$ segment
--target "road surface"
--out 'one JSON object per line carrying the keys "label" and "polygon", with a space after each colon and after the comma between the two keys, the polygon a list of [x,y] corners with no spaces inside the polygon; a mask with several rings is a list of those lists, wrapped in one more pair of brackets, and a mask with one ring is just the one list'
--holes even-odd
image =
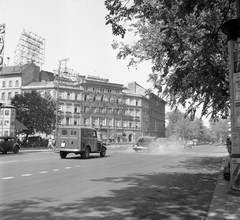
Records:
{"label": "road surface", "polygon": [[130,148],[108,149],[106,157],[102,158],[97,154],[92,154],[90,158],[86,160],[73,154],[69,154],[66,159],[60,159],[59,155],[51,151],[39,152],[30,152],[22,151],[18,154],[0,155],[0,220],[43,219],[65,219],[75,220],[120,219],[133,220],[142,219],[147,220],[158,219],[181,219],[185,220],[202,219],[206,216],[211,200],[222,157],[227,155],[226,149],[222,146],[196,146],[191,150],[184,150],[176,148],[171,151],[164,151],[157,153],[136,153]]}

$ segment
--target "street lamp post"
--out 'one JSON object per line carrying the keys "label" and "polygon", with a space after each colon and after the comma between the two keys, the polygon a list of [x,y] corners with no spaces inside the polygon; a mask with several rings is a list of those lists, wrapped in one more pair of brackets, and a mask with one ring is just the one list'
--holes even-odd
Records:
{"label": "street lamp post", "polygon": [[57,135],[58,123],[58,116],[59,100],[58,98],[59,94],[59,81],[61,70],[61,64],[64,60],[66,62],[70,59],[68,58],[64,58],[66,59],[59,60],[59,64],[57,74],[57,85],[56,100],[56,127],[55,125],[56,129],[56,133]]}

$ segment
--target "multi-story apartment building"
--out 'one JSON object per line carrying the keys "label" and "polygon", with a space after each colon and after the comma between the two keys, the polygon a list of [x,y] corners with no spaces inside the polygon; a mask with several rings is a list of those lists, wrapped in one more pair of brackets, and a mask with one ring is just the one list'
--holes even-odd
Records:
{"label": "multi-story apartment building", "polygon": [[[61,122],[59,126],[70,125],[76,125],[93,127],[97,129],[99,134],[102,139],[114,139],[119,142],[124,141],[132,141],[137,137],[144,135],[163,137],[165,136],[165,101],[152,94],[151,96],[144,94],[146,90],[135,82],[128,84],[126,89],[123,84],[110,83],[108,79],[104,79],[94,76],[83,76],[79,75],[74,78],[69,78],[63,77],[54,79],[53,73],[42,71],[33,71],[30,67],[27,72],[26,68],[24,74],[20,71],[17,73],[9,71],[9,73],[4,72],[0,77],[0,85],[3,85],[4,80],[8,85],[10,81],[19,82],[15,92],[17,93],[26,92],[33,90],[37,91],[44,95],[48,94],[54,99],[58,101],[59,113],[61,116]],[[5,83],[5,87],[1,86],[0,91],[0,95],[9,91],[12,87],[7,89]],[[32,81],[29,82],[24,78],[29,74]],[[3,102],[7,104],[11,103],[9,98],[8,102]],[[11,76],[16,74],[15,78]]]}

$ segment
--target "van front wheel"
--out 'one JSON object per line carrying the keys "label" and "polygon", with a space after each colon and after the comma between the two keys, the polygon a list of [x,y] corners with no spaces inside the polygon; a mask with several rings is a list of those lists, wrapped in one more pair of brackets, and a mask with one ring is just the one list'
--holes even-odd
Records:
{"label": "van front wheel", "polygon": [[66,152],[62,151],[60,151],[60,157],[62,158],[66,158],[67,154]]}
{"label": "van front wheel", "polygon": [[89,157],[90,151],[89,147],[86,147],[85,151],[80,155],[85,159],[88,159]]}
{"label": "van front wheel", "polygon": [[106,153],[106,148],[104,147],[103,146],[101,151],[100,154],[101,157],[105,157]]}

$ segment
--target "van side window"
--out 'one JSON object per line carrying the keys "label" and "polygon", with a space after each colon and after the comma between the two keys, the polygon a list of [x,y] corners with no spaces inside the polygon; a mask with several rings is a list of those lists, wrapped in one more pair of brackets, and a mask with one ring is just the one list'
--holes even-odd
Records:
{"label": "van side window", "polygon": [[66,136],[67,134],[67,130],[62,130],[62,131],[61,135]]}
{"label": "van side window", "polygon": [[77,131],[75,130],[71,130],[71,134],[69,135],[73,136],[77,136]]}
{"label": "van side window", "polygon": [[87,130],[82,130],[82,136],[85,137],[93,137],[94,134],[92,133],[95,131],[89,130],[85,129]]}

